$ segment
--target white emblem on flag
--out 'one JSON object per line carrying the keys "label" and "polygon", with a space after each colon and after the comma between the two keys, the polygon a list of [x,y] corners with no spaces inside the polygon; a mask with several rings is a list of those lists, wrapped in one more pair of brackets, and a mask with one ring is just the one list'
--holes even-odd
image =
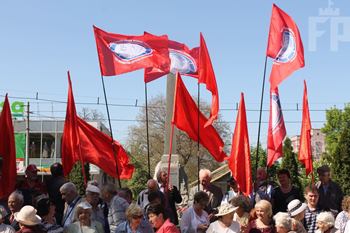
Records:
{"label": "white emblem on flag", "polygon": [[122,41],[111,42],[109,45],[110,50],[111,50],[118,60],[125,63],[131,63],[141,59],[148,56],[152,55],[152,49],[145,43],[141,41],[131,40],[120,40]]}
{"label": "white emblem on flag", "polygon": [[293,61],[297,54],[296,45],[296,39],[294,34],[293,31],[288,28],[285,28],[282,33],[282,47],[279,52],[274,61],[274,62],[279,63],[287,63],[291,61]]}
{"label": "white emblem on flag", "polygon": [[271,108],[272,114],[271,112],[272,120],[272,131],[273,133],[278,130],[281,126],[281,124],[283,121],[283,116],[280,102],[279,97],[276,92],[271,94],[272,101],[271,104],[272,104]]}
{"label": "white emblem on flag", "polygon": [[189,74],[194,74],[197,70],[196,62],[194,60],[191,56],[187,54],[177,50],[169,49],[169,54],[171,61],[170,72],[174,74],[176,74],[177,70],[180,74],[184,75]]}

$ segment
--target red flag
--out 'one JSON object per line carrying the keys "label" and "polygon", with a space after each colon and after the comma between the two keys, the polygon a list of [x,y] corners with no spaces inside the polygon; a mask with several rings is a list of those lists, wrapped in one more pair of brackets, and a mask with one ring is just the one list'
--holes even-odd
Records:
{"label": "red flag", "polygon": [[252,179],[251,175],[250,148],[247,124],[246,111],[244,98],[244,94],[241,92],[241,99],[239,107],[238,115],[237,116],[235,129],[232,141],[231,155],[228,159],[228,165],[233,175],[239,186],[240,191],[242,191],[245,195],[249,195],[252,191]]}
{"label": "red flag", "polygon": [[144,33],[144,35],[138,36],[133,36],[109,33],[102,30],[94,26],[94,30],[100,66],[101,74],[105,76],[111,76],[129,72],[144,68],[153,67],[161,69],[168,67],[170,62],[168,48],[168,38],[166,35],[160,36],[156,36],[149,33]]}
{"label": "red flag", "polygon": [[306,175],[312,173],[313,169],[312,157],[311,144],[311,123],[309,110],[307,92],[307,88],[305,80],[304,81],[304,86],[303,107],[303,113],[302,124],[300,140],[300,144],[299,153],[298,157],[299,161],[305,165],[306,173]]}
{"label": "red flag", "polygon": [[218,90],[214,71],[209,54],[202,32],[200,35],[200,41],[199,62],[199,75],[198,82],[206,84],[206,88],[212,93],[212,102],[211,106],[210,117],[208,121],[206,122],[205,127],[212,124],[215,119],[217,119],[219,110],[219,101]]}
{"label": "red flag", "polygon": [[118,179],[116,172],[116,164],[118,165],[119,179],[127,179],[131,178],[134,170],[134,167],[129,163],[129,159],[127,154],[121,145],[117,141],[112,142],[115,149],[116,159],[111,145],[112,141],[111,137],[95,128],[77,116],[76,113],[70,78],[68,75],[69,81],[69,88],[67,108],[66,118],[62,140],[62,161],[64,169],[64,174],[67,175],[71,170],[75,162],[79,161],[92,163],[100,168],[109,175]]}
{"label": "red flag", "polygon": [[14,130],[12,122],[11,112],[7,94],[6,93],[5,99],[0,117],[0,156],[2,159],[2,165],[1,169],[2,173],[0,175],[0,199],[5,198],[15,189],[17,172],[16,169],[16,150],[15,145]]}
{"label": "red flag", "polygon": [[174,41],[169,40],[169,54],[171,62],[169,66],[164,68],[166,70],[162,70],[152,67],[145,69],[145,82],[149,82],[154,80],[171,72],[171,73],[176,74],[177,70],[182,75],[192,76],[193,77],[198,78],[198,67],[199,47],[194,48],[190,49],[184,44]]}
{"label": "red flag", "polygon": [[[196,104],[188,92],[183,82],[179,73],[177,73],[177,78],[175,90],[174,105],[172,124],[176,125],[178,129],[185,131],[189,137],[193,140],[198,141],[198,125],[199,127],[199,141],[201,145],[207,149],[209,153],[213,156],[216,161],[222,162],[227,156],[223,150],[224,144],[220,136],[214,127],[210,125],[206,127],[204,126],[208,119],[200,112]],[[198,122],[198,113],[199,115],[199,125]]]}
{"label": "red flag", "polygon": [[286,131],[282,111],[279,96],[278,87],[270,90],[270,114],[269,118],[268,137],[268,154],[267,165],[272,166],[276,160],[282,156],[283,146],[283,141],[286,135]]}
{"label": "red flag", "polygon": [[279,8],[274,4],[273,5],[272,14],[271,18],[269,36],[268,40],[267,55],[268,56],[274,59],[274,62],[270,76],[271,90],[278,86],[281,82],[298,69],[304,67],[305,64],[304,59],[304,51],[302,42],[299,31],[297,26],[291,17]]}

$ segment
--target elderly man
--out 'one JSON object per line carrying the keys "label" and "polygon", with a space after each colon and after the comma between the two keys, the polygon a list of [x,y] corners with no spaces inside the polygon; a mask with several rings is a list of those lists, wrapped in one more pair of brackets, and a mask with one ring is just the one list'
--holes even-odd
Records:
{"label": "elderly man", "polygon": [[8,199],[8,207],[10,211],[10,215],[9,213],[5,218],[5,224],[10,225],[17,231],[20,229],[19,223],[15,220],[14,215],[17,211],[18,213],[22,207],[24,203],[24,198],[21,192],[17,191],[15,191],[11,193]]}
{"label": "elderly man", "polygon": [[223,198],[223,194],[221,189],[211,183],[211,172],[207,169],[201,169],[199,172],[199,176],[201,187],[201,191],[203,191],[207,193],[209,197],[209,201],[208,204],[205,209],[206,211],[209,215],[213,213],[215,208],[216,208],[220,205]]}
{"label": "elderly man", "polygon": [[317,215],[321,212],[317,206],[319,198],[319,196],[317,188],[313,186],[307,186],[304,191],[304,196],[307,203],[307,207],[305,211],[304,224],[305,230],[309,233],[314,233],[316,230],[316,219]]}
{"label": "elderly man", "polygon": [[126,220],[126,216],[125,212],[129,205],[127,201],[125,199],[118,196],[116,190],[115,186],[112,184],[107,184],[102,187],[102,199],[107,203],[108,209],[108,220],[110,231],[111,232],[115,232],[118,225],[122,222]]}
{"label": "elderly man", "polygon": [[147,182],[147,189],[142,190],[139,194],[137,198],[137,203],[144,211],[145,209],[145,207],[149,204],[148,197],[149,193],[154,192],[158,190],[158,186],[157,181],[153,179],[149,179]]}
{"label": "elderly man", "polygon": [[76,187],[72,182],[68,182],[68,183],[63,184],[60,189],[60,192],[62,196],[62,198],[65,202],[65,207],[62,221],[62,225],[65,229],[67,227],[72,223],[73,223],[77,206],[82,200],[82,198],[78,195]]}
{"label": "elderly man", "polygon": [[100,222],[105,228],[106,222],[103,211],[104,210],[99,207],[100,199],[99,200],[100,193],[100,189],[96,186],[89,184],[86,189],[86,200],[92,207],[91,219],[95,221]]}
{"label": "elderly man", "polygon": [[317,172],[320,180],[316,184],[317,190],[318,188],[319,198],[318,207],[319,207],[321,211],[330,211],[336,216],[342,209],[341,210],[341,205],[343,197],[343,193],[339,185],[331,180],[330,170],[329,166],[325,165],[323,165],[317,169]]}

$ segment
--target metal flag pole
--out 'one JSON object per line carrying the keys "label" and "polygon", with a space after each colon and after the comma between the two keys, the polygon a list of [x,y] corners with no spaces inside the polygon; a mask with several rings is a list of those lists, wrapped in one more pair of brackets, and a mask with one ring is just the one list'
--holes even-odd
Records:
{"label": "metal flag pole", "polygon": [[199,123],[200,119],[200,85],[198,81],[197,85],[198,101],[197,99],[198,105],[198,113],[197,118],[198,122],[197,127],[198,127],[197,144],[197,174],[198,192],[200,189],[200,181],[199,177],[200,165],[200,121]]}
{"label": "metal flag pole", "polygon": [[103,76],[102,74],[101,77],[101,78],[103,89],[105,101],[105,104],[107,112],[108,121],[110,130],[111,140],[111,144],[113,152],[114,157],[116,162],[116,170],[118,181],[119,187],[121,188],[120,173],[119,173],[117,157],[115,149],[113,145],[114,141],[113,137],[113,133],[112,128],[110,116],[108,105],[106,92],[105,87]]}
{"label": "metal flag pole", "polygon": [[148,170],[148,178],[151,178],[151,174],[150,161],[150,151],[149,134],[149,130],[148,113],[148,106],[147,89],[147,84],[145,81],[145,103],[146,125],[146,131],[147,147],[147,154]]}
{"label": "metal flag pole", "polygon": [[263,105],[264,89],[265,85],[266,71],[267,61],[267,57],[266,55],[265,60],[264,71],[262,87],[261,97],[260,108],[259,115],[258,132],[257,145],[256,150],[257,150],[256,154],[255,169],[255,183],[256,181],[258,165],[259,152],[260,142],[260,135],[261,127],[262,109]]}

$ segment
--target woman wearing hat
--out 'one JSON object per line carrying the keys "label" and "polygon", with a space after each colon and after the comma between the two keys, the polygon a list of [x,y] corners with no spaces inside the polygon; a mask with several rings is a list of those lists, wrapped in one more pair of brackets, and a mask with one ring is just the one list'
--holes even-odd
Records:
{"label": "woman wearing hat", "polygon": [[322,212],[317,216],[316,220],[316,224],[318,229],[314,232],[317,233],[333,233],[337,232],[337,230],[334,226],[335,220],[333,214],[330,212]]}
{"label": "woman wearing hat", "polygon": [[307,233],[302,223],[304,220],[305,215],[305,211],[307,207],[307,204],[303,203],[299,200],[298,199],[294,199],[288,204],[287,209],[288,207],[288,212],[292,219],[292,230],[298,233]]}
{"label": "woman wearing hat", "polygon": [[267,233],[271,233],[275,232],[274,229],[272,222],[272,206],[270,202],[265,200],[259,200],[255,205],[255,214],[257,218],[249,222],[249,223],[245,232],[247,233],[254,232]]}
{"label": "woman wearing hat", "polygon": [[67,233],[104,233],[104,230],[102,224],[96,221],[92,221],[91,218],[92,211],[92,207],[88,202],[84,201],[77,205],[76,214],[75,219],[77,220],[71,224],[66,228],[64,232]]}
{"label": "woman wearing hat", "polygon": [[27,206],[22,207],[20,211],[15,213],[14,216],[15,220],[19,223],[20,227],[20,230],[16,232],[18,233],[42,233],[46,232],[42,229],[41,225],[41,218],[37,215],[36,214],[37,210],[34,207],[26,205]]}
{"label": "woman wearing hat", "polygon": [[239,233],[240,231],[240,226],[238,222],[234,221],[233,220],[234,213],[238,208],[239,207],[235,207],[228,203],[223,203],[218,207],[218,212],[215,216],[219,217],[219,219],[211,224],[206,232],[209,233]]}

